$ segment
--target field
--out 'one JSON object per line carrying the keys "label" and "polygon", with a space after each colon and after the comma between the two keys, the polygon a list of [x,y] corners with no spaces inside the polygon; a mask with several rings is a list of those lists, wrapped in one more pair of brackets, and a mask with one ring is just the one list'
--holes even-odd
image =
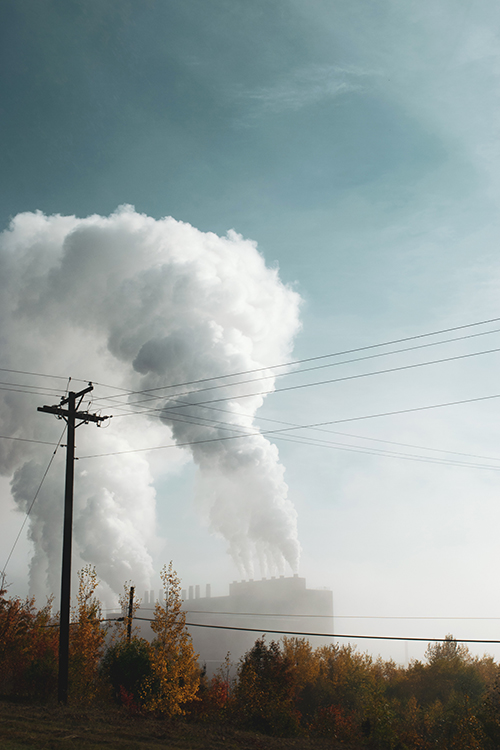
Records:
{"label": "field", "polygon": [[0,747],[4,750],[89,750],[100,748],[123,750],[246,750],[321,750],[335,748],[331,740],[311,740],[304,738],[284,739],[265,736],[249,732],[238,731],[225,726],[162,721],[149,718],[130,717],[120,710],[112,708],[100,711],[95,709],[86,710],[73,707],[36,706],[0,701]]}

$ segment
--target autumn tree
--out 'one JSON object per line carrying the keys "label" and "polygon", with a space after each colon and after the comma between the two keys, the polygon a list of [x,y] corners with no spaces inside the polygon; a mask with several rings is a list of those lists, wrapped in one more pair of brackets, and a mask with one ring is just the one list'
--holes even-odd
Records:
{"label": "autumn tree", "polygon": [[104,652],[106,629],[102,622],[102,615],[101,604],[94,594],[99,584],[95,568],[87,564],[78,574],[79,583],[76,608],[73,612],[70,628],[69,659],[69,682],[71,698],[84,703],[92,703],[96,698],[100,689],[99,674],[99,665]]}
{"label": "autumn tree", "polygon": [[224,659],[211,678],[207,679],[206,672],[202,671],[197,697],[198,699],[190,708],[190,713],[196,718],[206,721],[224,723],[231,719],[234,701],[233,697],[235,680],[230,676],[234,666],[229,651]]}
{"label": "autumn tree", "polygon": [[488,739],[487,747],[496,748],[500,747],[500,666],[493,663],[493,665],[488,664],[489,669],[487,690],[480,714],[483,726]]}
{"label": "autumn tree", "polygon": [[[406,669],[396,668],[386,671],[387,693],[398,716],[396,721],[398,738],[403,744],[416,749],[439,748],[446,750],[470,750],[489,747],[485,742],[487,733],[496,738],[500,736],[496,731],[494,711],[485,705],[488,689],[492,690],[498,669],[490,657],[476,658],[471,655],[467,647],[448,635],[444,641],[430,644],[425,652],[426,661],[413,660]],[[485,734],[485,724],[489,725]],[[491,746],[497,749],[498,743]]]}
{"label": "autumn tree", "polygon": [[237,684],[234,691],[236,715],[240,723],[246,727],[270,734],[285,735],[297,733],[300,723],[300,716],[296,710],[294,701],[295,695],[294,668],[291,660],[282,650],[279,643],[272,641],[268,646],[264,637],[257,639],[254,645],[240,661]]}
{"label": "autumn tree", "polygon": [[452,695],[456,693],[466,696],[474,701],[478,700],[485,691],[486,685],[481,672],[466,646],[457,642],[451,635],[447,635],[444,641],[430,644],[427,649],[425,655],[427,663],[416,660],[411,663],[406,671],[405,679],[401,680],[394,692],[395,697],[406,698],[415,697],[420,705],[429,706],[438,700],[444,705]]}
{"label": "autumn tree", "polygon": [[58,630],[52,614],[52,600],[39,610],[35,609],[35,598],[8,597],[6,588],[4,584],[0,589],[0,692],[5,695],[22,696],[45,700],[51,697],[55,692],[57,681]]}
{"label": "autumn tree", "polygon": [[319,661],[309,641],[304,638],[290,638],[284,637],[282,643],[283,654],[289,661],[293,669],[294,678],[293,683],[295,705],[301,715],[303,722],[310,723],[316,709],[314,701],[315,686],[319,675]]}
{"label": "autumn tree", "polygon": [[186,625],[186,615],[182,608],[182,601],[180,591],[180,581],[170,561],[169,567],[164,566],[161,573],[164,595],[164,602],[156,603],[151,628],[155,635],[151,645],[151,675],[145,678],[140,692],[144,710],[170,717],[184,714],[188,703],[196,698],[200,677],[197,659]]}
{"label": "autumn tree", "polygon": [[316,657],[309,641],[305,638],[291,637],[293,638],[284,637],[282,643],[282,650],[285,657],[290,661],[295,673],[295,682],[298,690],[302,690],[306,686],[314,682],[318,676],[319,670],[319,663]]}
{"label": "autumn tree", "polygon": [[317,683],[317,700],[320,705],[338,704],[348,711],[353,711],[361,715],[371,696],[375,687],[376,677],[376,671],[373,667],[372,659],[369,655],[360,653],[350,645],[340,646],[333,644],[328,646],[320,647],[315,651],[319,662],[319,671]]}

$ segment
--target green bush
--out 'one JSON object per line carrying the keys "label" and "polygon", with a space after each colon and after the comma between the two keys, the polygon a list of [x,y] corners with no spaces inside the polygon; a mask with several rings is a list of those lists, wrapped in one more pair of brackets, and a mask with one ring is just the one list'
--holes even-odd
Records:
{"label": "green bush", "polygon": [[107,651],[102,662],[101,671],[102,676],[110,682],[115,700],[119,703],[123,702],[124,691],[133,697],[136,703],[139,703],[140,689],[142,683],[145,678],[151,676],[150,646],[144,639],[135,638],[128,642],[124,642],[113,645]]}

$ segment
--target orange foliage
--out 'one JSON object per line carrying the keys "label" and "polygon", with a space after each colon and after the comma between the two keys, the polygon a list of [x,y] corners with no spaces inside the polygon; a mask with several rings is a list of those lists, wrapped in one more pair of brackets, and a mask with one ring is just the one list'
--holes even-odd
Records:
{"label": "orange foliage", "polygon": [[52,604],[50,600],[42,609],[36,610],[34,597],[22,600],[18,597],[7,598],[5,587],[0,592],[0,692],[5,695],[22,695],[34,697],[38,699],[50,697],[55,690],[57,679],[58,631],[52,617]]}

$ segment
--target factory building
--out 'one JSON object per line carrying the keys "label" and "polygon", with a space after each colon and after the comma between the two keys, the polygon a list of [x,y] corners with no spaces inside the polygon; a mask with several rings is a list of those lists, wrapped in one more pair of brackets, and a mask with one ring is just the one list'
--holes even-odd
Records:
{"label": "factory building", "polygon": [[[229,652],[232,661],[237,662],[242,655],[251,648],[257,638],[270,631],[266,638],[267,642],[280,639],[283,633],[317,633],[321,636],[308,637],[313,647],[331,642],[331,638],[324,637],[333,634],[333,596],[331,591],[308,589],[304,578],[295,575],[291,577],[274,577],[230,583],[228,596],[211,596],[211,588],[209,584],[204,588],[203,597],[199,585],[182,590],[183,608],[187,615],[186,620],[195,650],[200,656],[200,664],[206,664],[208,676],[213,674]],[[151,615],[156,599],[152,590],[144,596],[139,616]],[[143,637],[151,638],[150,627],[141,628]]]}

